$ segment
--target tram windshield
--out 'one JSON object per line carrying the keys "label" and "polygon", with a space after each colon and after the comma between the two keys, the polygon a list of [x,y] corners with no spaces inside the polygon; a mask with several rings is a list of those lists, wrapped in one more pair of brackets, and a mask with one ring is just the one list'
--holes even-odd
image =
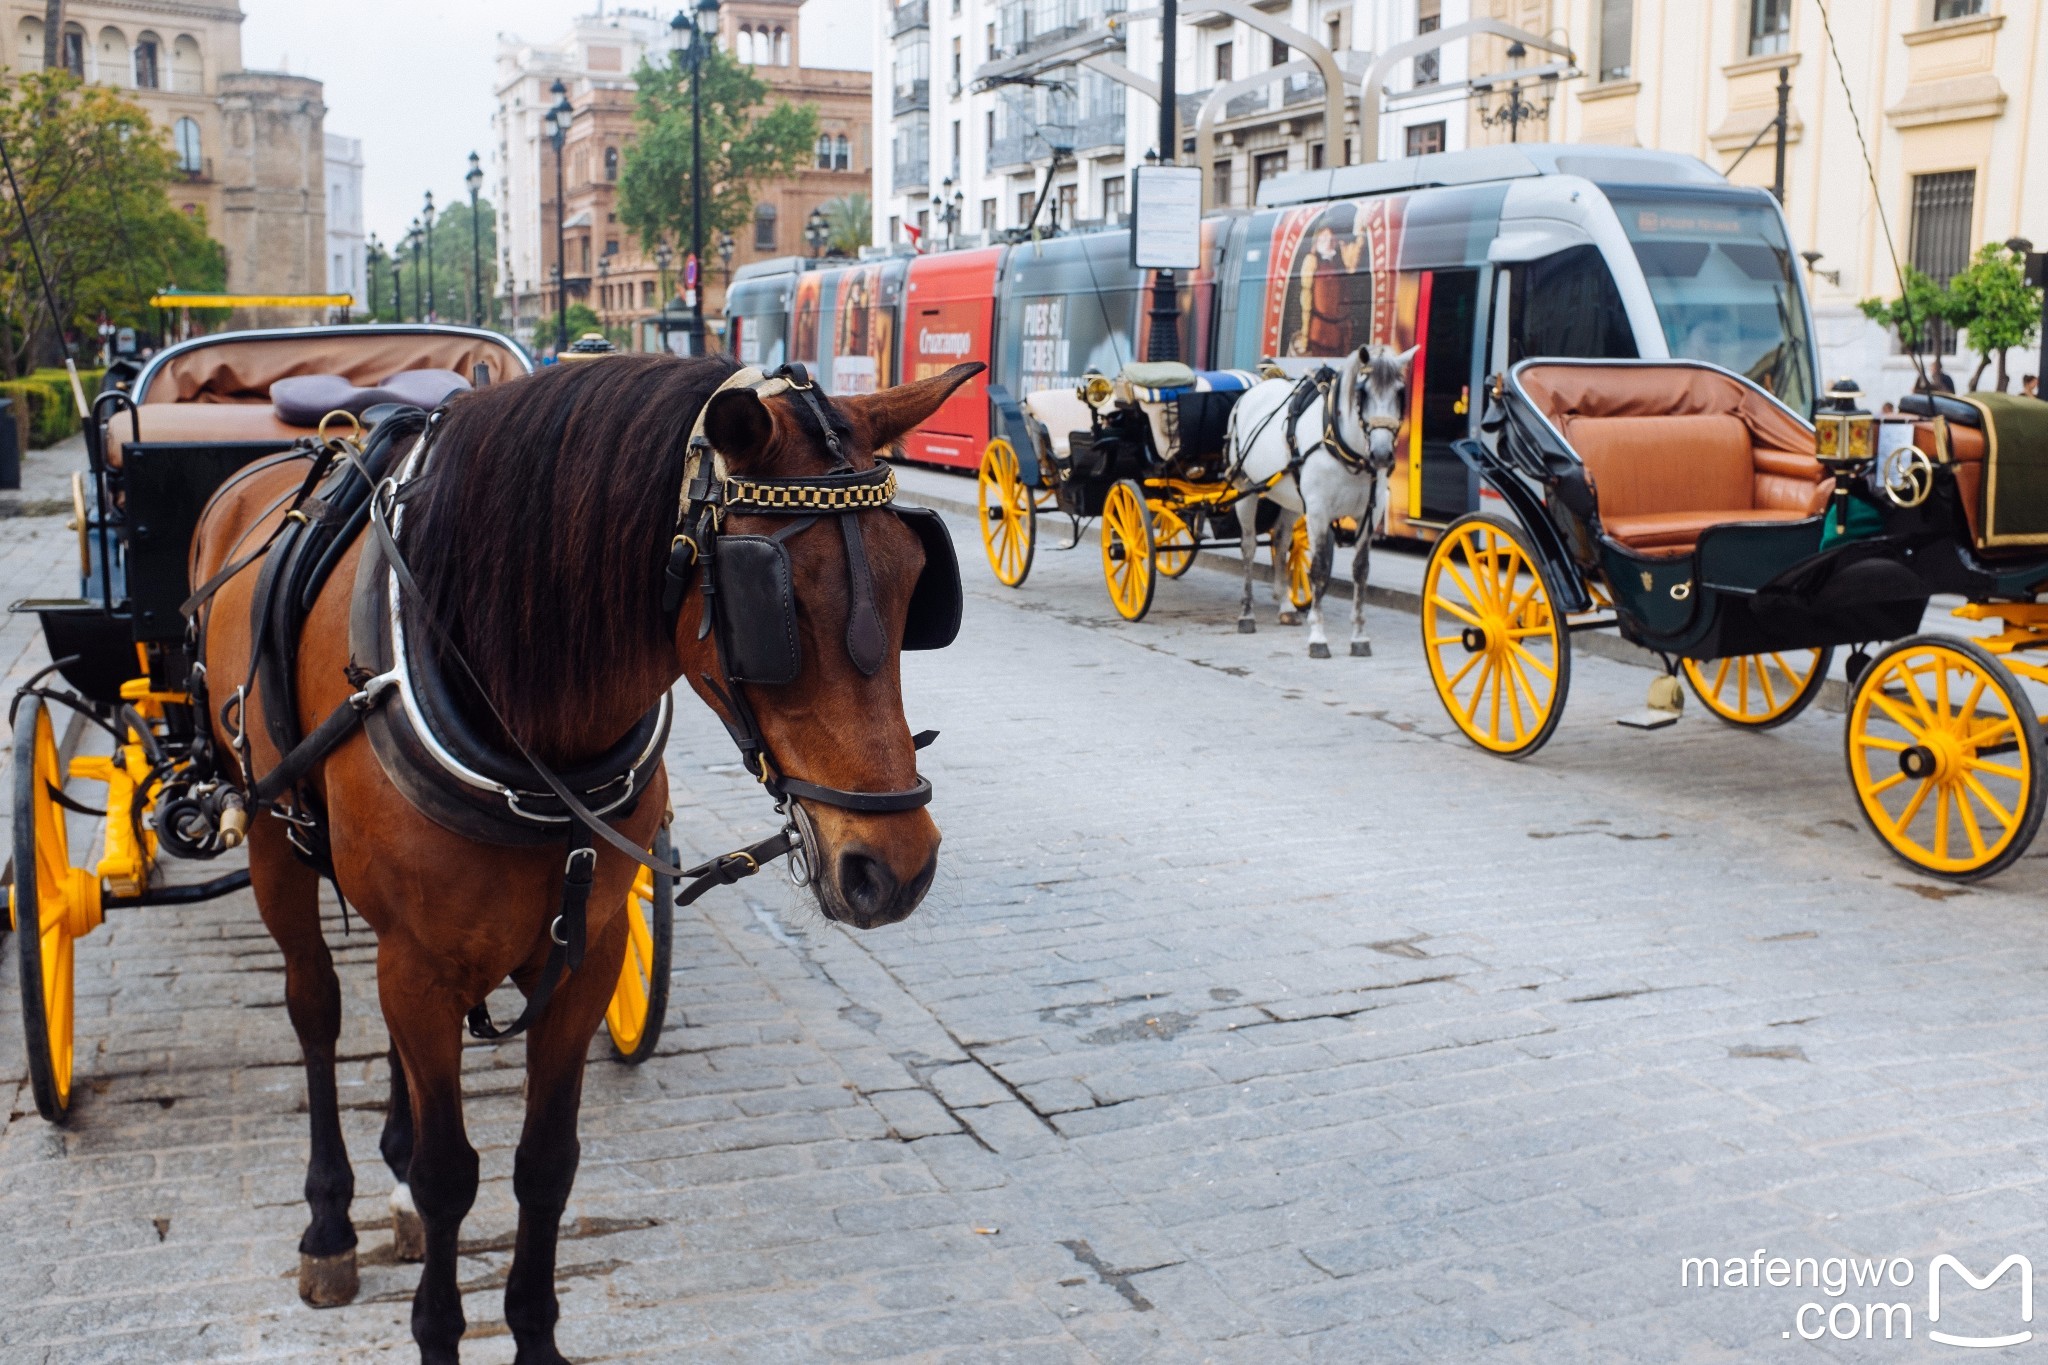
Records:
{"label": "tram windshield", "polygon": [[1814,387],[1808,326],[1791,252],[1775,207],[1761,191],[1711,191],[1603,185],[1640,260],[1671,356],[1711,362],[1750,378],[1802,416],[1811,410]]}

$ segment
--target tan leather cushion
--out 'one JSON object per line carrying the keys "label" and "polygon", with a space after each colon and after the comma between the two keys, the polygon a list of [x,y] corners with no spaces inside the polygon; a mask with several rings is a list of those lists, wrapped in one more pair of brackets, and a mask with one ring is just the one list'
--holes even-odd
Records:
{"label": "tan leather cushion", "polygon": [[513,351],[493,339],[462,334],[378,332],[366,329],[332,328],[316,336],[283,336],[227,341],[195,348],[170,359],[151,379],[143,404],[269,402],[271,386],[284,377],[335,373],[360,386],[371,386],[400,371],[424,368],[446,369],[469,379],[476,364],[487,366],[493,384],[527,372]]}
{"label": "tan leather cushion", "polygon": [[1655,555],[1689,553],[1705,530],[1717,525],[1798,521],[1812,514],[1803,510],[1759,508],[1660,513],[1602,518],[1603,527],[1610,537],[1639,552]]}
{"label": "tan leather cushion", "polygon": [[1747,429],[1739,419],[1726,413],[1680,416],[1566,417],[1563,435],[1583,461],[1591,477],[1603,522],[1638,515],[1712,509],[1748,509],[1754,498],[1754,472]]}
{"label": "tan leather cushion", "polygon": [[[1946,426],[1957,491],[1973,541],[1981,545],[1982,491],[1987,443],[1983,430],[1949,422]],[[1939,457],[1933,422],[1915,423],[1914,444],[1932,459]]]}
{"label": "tan leather cushion", "polygon": [[1675,416],[1728,413],[1739,417],[1752,433],[1756,445],[1776,450],[1812,452],[1814,439],[1812,427],[1754,389],[1719,371],[1688,365],[1538,363],[1519,371],[1518,382],[1522,389],[1562,430],[1561,416]]}
{"label": "tan leather cushion", "polygon": [[122,411],[108,421],[107,462],[116,469],[123,465],[125,445],[139,439],[141,443],[277,441],[288,442],[313,434],[306,429],[290,426],[279,419],[268,401],[257,403],[144,404],[135,418]]}

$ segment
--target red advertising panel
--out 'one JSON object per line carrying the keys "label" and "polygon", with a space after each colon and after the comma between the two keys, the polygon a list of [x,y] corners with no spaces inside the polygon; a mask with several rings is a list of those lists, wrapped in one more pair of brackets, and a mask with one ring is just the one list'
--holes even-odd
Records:
{"label": "red advertising panel", "polygon": [[[962,361],[991,362],[996,283],[1003,247],[919,256],[911,260],[903,306],[903,379],[910,381],[941,373]],[[968,469],[977,468],[989,436],[988,371],[958,389],[922,427],[905,439],[906,453],[911,460]]]}

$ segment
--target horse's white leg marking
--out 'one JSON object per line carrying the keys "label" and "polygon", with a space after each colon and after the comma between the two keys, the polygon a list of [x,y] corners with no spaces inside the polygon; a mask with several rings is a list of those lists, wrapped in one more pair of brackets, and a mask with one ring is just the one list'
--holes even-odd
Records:
{"label": "horse's white leg marking", "polygon": [[1235,506],[1240,532],[1240,544],[1243,569],[1243,588],[1240,615],[1237,626],[1239,633],[1256,633],[1256,626],[1253,607],[1254,579],[1256,555],[1256,522],[1259,497],[1247,493]]}
{"label": "horse's white leg marking", "polygon": [[1350,651],[1351,657],[1371,657],[1372,649],[1365,627],[1365,600],[1369,569],[1370,549],[1379,498],[1379,475],[1373,474],[1370,479],[1366,513],[1359,521],[1359,530],[1352,567],[1353,596],[1352,601],[1352,633]]}

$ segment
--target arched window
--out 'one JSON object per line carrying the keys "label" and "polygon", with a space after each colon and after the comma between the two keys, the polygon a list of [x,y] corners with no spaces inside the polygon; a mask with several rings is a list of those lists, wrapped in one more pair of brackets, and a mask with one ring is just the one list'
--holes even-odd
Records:
{"label": "arched window", "polygon": [[132,74],[130,45],[121,30],[110,26],[102,29],[97,42],[94,55],[95,63],[93,79],[106,84],[124,84]]}
{"label": "arched window", "polygon": [[848,138],[843,134],[838,134],[835,139],[833,170],[846,171],[850,169],[850,146]]}
{"label": "arched window", "polygon": [[137,89],[161,89],[162,46],[159,38],[153,33],[145,32],[137,40],[133,54],[133,67],[134,83]]}
{"label": "arched window", "polygon": [[44,26],[39,18],[29,17],[22,20],[19,27],[18,53],[15,65],[19,70],[28,71],[40,70],[43,66]]}
{"label": "arched window", "polygon": [[68,24],[60,36],[60,64],[81,80],[85,78],[86,68],[86,35],[82,27]]}
{"label": "arched window", "polygon": [[204,87],[203,62],[199,42],[190,35],[180,35],[173,41],[171,58],[172,74],[171,89],[181,93],[201,93]]}
{"label": "arched window", "polygon": [[744,64],[753,64],[755,60],[754,33],[751,25],[742,25],[738,32],[736,57],[738,61]]}
{"label": "arched window", "polygon": [[183,173],[196,176],[204,171],[204,162],[200,128],[196,121],[189,117],[181,117],[174,123],[173,138],[177,168]]}
{"label": "arched window", "polygon": [[773,53],[771,58],[772,64],[780,66],[790,65],[790,51],[788,37],[784,29],[778,27],[773,32]]}
{"label": "arched window", "polygon": [[773,251],[777,244],[777,211],[774,204],[765,202],[758,205],[755,211],[755,248],[759,251]]}
{"label": "arched window", "polygon": [[832,168],[833,148],[833,141],[830,135],[821,133],[817,139],[816,148],[816,168],[828,170]]}
{"label": "arched window", "polygon": [[615,146],[606,146],[604,153],[604,162],[605,180],[610,181],[617,181],[619,173],[619,149]]}

